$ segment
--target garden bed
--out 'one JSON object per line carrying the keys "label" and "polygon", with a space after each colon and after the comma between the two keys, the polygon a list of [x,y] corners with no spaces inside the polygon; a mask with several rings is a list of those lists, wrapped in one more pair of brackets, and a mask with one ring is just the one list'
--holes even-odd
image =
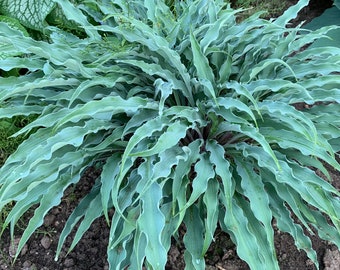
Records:
{"label": "garden bed", "polygon": [[[68,217],[81,198],[88,193],[95,179],[98,174],[93,170],[89,170],[78,185],[73,189],[68,189],[62,202],[58,207],[54,208],[46,218],[44,224],[37,233],[34,234],[13,266],[10,265],[13,259],[9,254],[12,252],[9,245],[10,237],[7,230],[3,236],[0,246],[1,250],[0,257],[0,269],[27,270],[99,270],[108,269],[106,250],[108,242],[109,229],[104,218],[97,219],[85,234],[73,251],[67,255],[67,249],[71,244],[74,235],[69,237],[58,261],[54,261],[55,252],[57,248],[58,239],[65,223]],[[215,242],[210,248],[206,256],[207,270],[246,270],[250,268],[239,258],[236,253],[236,248],[230,239],[228,235],[222,232],[217,232],[215,236]],[[290,235],[275,230],[275,243],[280,269],[287,270],[315,270],[316,268],[303,251],[299,251],[294,244],[294,241]],[[335,245],[321,240],[316,236],[312,236],[313,248],[317,251],[320,269],[329,270],[338,270],[340,263],[340,254]],[[183,256],[184,250],[181,242],[174,241],[169,252],[167,270],[179,270],[184,269],[184,263]],[[340,190],[340,173],[331,171],[334,186]],[[22,231],[18,228],[16,238],[18,240]]]}
{"label": "garden bed", "polygon": [[[67,190],[61,204],[50,212],[45,219],[43,226],[32,236],[13,266],[13,249],[10,244],[10,237],[8,229],[4,232],[0,246],[0,269],[9,269],[45,270],[88,269],[108,269],[106,250],[108,242],[109,229],[104,218],[100,218],[94,222],[72,252],[67,255],[67,248],[71,245],[74,234],[68,238],[58,261],[54,261],[59,236],[67,219],[81,198],[89,192],[98,174],[95,169],[89,169],[77,186]],[[236,253],[236,248],[226,233],[218,231],[215,236],[215,242],[210,248],[206,256],[207,269],[234,270],[249,269],[246,263],[239,259]],[[298,251],[294,244],[294,240],[289,235],[275,230],[275,243],[280,269],[289,270],[309,270],[316,269],[304,252]],[[313,247],[317,252],[320,269],[333,270],[339,269],[340,261],[340,254],[336,247],[330,243],[320,240],[317,236],[312,236]],[[311,1],[310,5],[300,12],[299,17],[292,23],[296,24],[303,21],[308,21],[321,14],[323,10],[331,5],[331,1]],[[167,269],[184,269],[183,250],[182,242],[173,240],[168,259]],[[20,226],[25,227],[29,219],[29,214],[20,222],[16,232],[14,246],[23,231]],[[340,190],[340,173],[330,170],[334,186]],[[287,7],[297,2],[286,0]]]}

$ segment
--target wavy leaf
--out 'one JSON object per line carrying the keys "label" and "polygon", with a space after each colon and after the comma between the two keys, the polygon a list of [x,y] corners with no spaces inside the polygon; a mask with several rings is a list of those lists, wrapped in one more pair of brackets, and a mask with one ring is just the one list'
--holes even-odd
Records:
{"label": "wavy leaf", "polygon": [[145,235],[147,243],[145,249],[146,259],[151,266],[156,269],[164,269],[167,259],[167,252],[164,247],[161,241],[161,237],[162,231],[165,225],[165,218],[163,214],[159,208],[160,202],[162,198],[162,191],[161,187],[157,182],[153,182],[143,194],[141,197],[141,201],[143,202],[143,211],[140,216],[137,222],[141,232]]}

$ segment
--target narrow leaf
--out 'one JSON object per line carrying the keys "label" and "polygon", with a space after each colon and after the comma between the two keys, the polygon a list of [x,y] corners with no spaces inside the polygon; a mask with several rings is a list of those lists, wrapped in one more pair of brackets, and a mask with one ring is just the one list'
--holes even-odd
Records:
{"label": "narrow leaf", "polygon": [[[268,253],[275,254],[274,239],[274,232],[272,226],[272,214],[271,210],[269,206],[269,199],[263,183],[261,177],[253,170],[255,169],[253,165],[242,161],[235,158],[236,166],[238,173],[242,178],[241,182],[241,186],[244,192],[243,194],[249,199],[251,209],[254,215],[263,226],[264,231],[267,239],[267,243]],[[269,259],[271,262],[267,264],[275,264],[274,261],[276,261],[276,256],[272,256],[268,258],[266,257],[266,260]]]}
{"label": "narrow leaf", "polygon": [[181,121],[176,121],[168,126],[167,130],[159,136],[156,143],[152,148],[142,151],[137,152],[133,152],[129,155],[132,156],[145,157],[157,154],[166,150],[170,148],[179,143],[180,139],[182,139],[186,134],[187,129],[191,127]]}
{"label": "narrow leaf", "polygon": [[164,269],[167,261],[167,252],[164,247],[161,241],[161,237],[162,231],[165,225],[165,218],[163,214],[159,208],[162,197],[162,191],[161,187],[157,182],[153,182],[143,194],[141,197],[143,204],[143,210],[137,222],[141,232],[145,235],[147,243],[145,249],[146,259],[151,266],[155,269]]}
{"label": "narrow leaf", "polygon": [[209,65],[209,61],[208,60],[201,50],[200,46],[195,37],[192,31],[190,33],[190,39],[193,56],[193,63],[196,68],[198,78],[203,82],[205,81],[204,85],[208,92],[210,96],[214,99],[216,99],[216,94],[214,88],[214,84],[215,78],[211,68]]}
{"label": "narrow leaf", "polygon": [[186,264],[186,270],[192,270],[190,269],[201,270],[205,270],[205,262],[204,258],[202,254],[203,244],[203,225],[197,205],[192,205],[187,211],[184,221],[187,229],[186,233],[183,239],[186,249],[184,255],[185,260]]}

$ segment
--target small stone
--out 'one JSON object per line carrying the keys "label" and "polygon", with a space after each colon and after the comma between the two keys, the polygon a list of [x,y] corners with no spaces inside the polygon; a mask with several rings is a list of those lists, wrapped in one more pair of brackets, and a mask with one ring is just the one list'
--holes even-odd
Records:
{"label": "small stone", "polygon": [[314,265],[314,263],[311,259],[307,259],[306,263],[306,267],[307,265],[309,267]]}
{"label": "small stone", "polygon": [[333,250],[327,249],[325,253],[325,255],[323,259],[325,266],[325,270],[339,270],[340,260],[340,251],[338,250]]}
{"label": "small stone", "polygon": [[55,215],[49,215],[45,217],[44,220],[44,226],[47,227],[51,226],[53,223],[55,219]]}
{"label": "small stone", "polygon": [[72,259],[65,259],[64,264],[65,267],[70,267],[74,266],[74,260]]}
{"label": "small stone", "polygon": [[42,246],[46,249],[49,249],[50,245],[51,245],[52,241],[48,236],[44,236],[41,240],[40,242]]}
{"label": "small stone", "polygon": [[57,215],[57,214],[61,213],[61,211],[58,207],[54,207],[56,208],[53,208],[51,212],[53,215]]}
{"label": "small stone", "polygon": [[22,249],[20,253],[22,257],[24,255],[28,252],[28,248],[27,244],[25,244]]}
{"label": "small stone", "polygon": [[224,255],[222,258],[223,261],[228,259],[229,257],[233,256],[233,252],[234,254],[233,250],[228,250]]}
{"label": "small stone", "polygon": [[54,222],[54,227],[59,227],[61,223],[60,224],[60,220],[59,222],[58,220]]}
{"label": "small stone", "polygon": [[38,269],[36,265],[34,264],[32,264],[29,269],[30,270],[37,270]]}
{"label": "small stone", "polygon": [[25,268],[29,268],[32,264],[31,261],[27,260],[23,263],[23,267]]}

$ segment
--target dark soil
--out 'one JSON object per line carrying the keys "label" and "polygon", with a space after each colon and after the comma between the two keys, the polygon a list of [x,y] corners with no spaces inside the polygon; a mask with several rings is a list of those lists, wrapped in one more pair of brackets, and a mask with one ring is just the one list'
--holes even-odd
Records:
{"label": "dark soil", "polygon": [[[44,225],[32,236],[14,265],[12,265],[15,245],[20,238],[25,220],[20,223],[15,236],[15,243],[10,244],[9,232],[5,231],[0,244],[0,269],[25,270],[98,270],[108,269],[106,250],[108,242],[109,229],[104,218],[96,220],[72,252],[67,255],[68,249],[72,242],[73,236],[68,238],[58,261],[54,260],[58,239],[68,217],[81,198],[89,192],[98,174],[95,170],[89,170],[75,187],[68,189],[60,205],[51,210],[44,220]],[[207,270],[245,270],[249,269],[246,263],[237,257],[235,246],[227,234],[217,230],[214,242],[206,256]],[[315,270],[316,268],[303,251],[298,251],[291,236],[275,230],[275,243],[280,269],[287,270]],[[340,253],[335,246],[312,235],[313,247],[317,252],[320,269],[331,270],[340,270]],[[183,257],[184,248],[182,243],[173,241],[168,258],[167,270],[180,270],[185,268]],[[340,174],[330,170],[334,186],[340,190]]]}
{"label": "dark soil", "polygon": [[[89,192],[98,174],[95,170],[89,170],[83,177],[78,185],[67,191],[60,205],[52,210],[46,217],[43,226],[32,236],[13,266],[13,248],[19,239],[25,225],[28,221],[29,217],[20,222],[15,235],[14,243],[11,243],[8,229],[2,234],[0,245],[0,269],[51,270],[80,270],[85,269],[98,270],[108,269],[106,250],[108,242],[109,229],[104,218],[97,219],[85,234],[73,251],[67,254],[68,248],[72,242],[73,236],[68,238],[58,261],[54,260],[58,240],[66,220],[81,198]],[[215,236],[215,241],[206,255],[207,269],[226,270],[245,270],[249,268],[245,262],[238,258],[235,246],[227,235],[219,230]],[[275,244],[281,270],[312,270],[317,269],[303,251],[298,251],[291,236],[276,230],[275,235]],[[340,254],[336,247],[330,243],[320,240],[317,236],[312,236],[313,246],[317,252],[320,269],[331,270],[340,270]],[[300,12],[298,19],[292,23],[296,24],[302,21],[308,22],[313,18],[320,15],[325,9],[331,6],[332,1],[311,1],[310,5]],[[169,253],[167,269],[184,269],[183,254],[184,248],[182,243],[174,241]],[[340,173],[331,171],[334,186],[340,190]],[[288,6],[298,2],[295,0],[286,0]]]}

